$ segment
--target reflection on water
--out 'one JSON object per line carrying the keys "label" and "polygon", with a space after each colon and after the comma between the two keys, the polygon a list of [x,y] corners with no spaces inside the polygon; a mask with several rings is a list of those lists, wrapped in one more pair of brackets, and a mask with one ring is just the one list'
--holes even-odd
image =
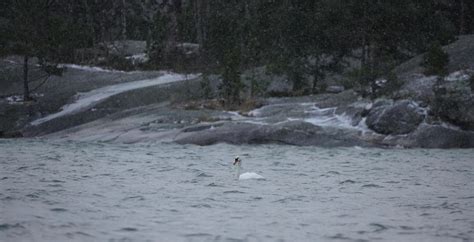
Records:
{"label": "reflection on water", "polygon": [[[111,240],[208,241],[339,241],[343,240],[430,241],[474,240],[474,175],[473,150],[392,150],[349,148],[330,149],[273,145],[249,146],[214,145],[206,147],[165,144],[120,145],[114,144],[41,141],[37,140],[0,140],[0,241],[48,241],[55,240],[100,241]],[[243,159],[242,172],[256,172],[266,179],[237,180],[231,164],[236,154]]]}

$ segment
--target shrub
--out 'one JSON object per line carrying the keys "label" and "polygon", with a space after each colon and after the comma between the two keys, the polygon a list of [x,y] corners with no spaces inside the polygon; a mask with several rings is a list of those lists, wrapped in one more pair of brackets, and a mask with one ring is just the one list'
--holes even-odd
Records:
{"label": "shrub", "polygon": [[212,89],[210,81],[208,75],[203,75],[203,76],[200,82],[200,86],[202,95],[202,98],[207,99],[211,99],[212,97]]}
{"label": "shrub", "polygon": [[355,87],[355,81],[353,79],[346,77],[341,78],[338,82],[339,84],[343,86],[346,90],[351,89]]}
{"label": "shrub", "polygon": [[362,68],[357,68],[352,70],[348,72],[348,77],[350,81],[347,82],[352,84],[353,87],[364,87],[368,86],[375,80],[378,75],[373,71],[369,70],[371,69],[367,67],[360,67]]}
{"label": "shrub", "polygon": [[471,92],[474,92],[474,74],[469,80],[470,84]]}
{"label": "shrub", "polygon": [[240,105],[238,109],[240,114],[243,115],[247,116],[250,111],[261,107],[264,105],[262,101],[258,99],[247,99]]}
{"label": "shrub", "polygon": [[394,93],[400,89],[403,84],[403,82],[392,72],[386,76],[386,78],[387,82],[382,86],[377,94],[380,95],[389,95]]}
{"label": "shrub", "polygon": [[352,86],[357,92],[363,96],[370,96],[368,95],[374,96],[374,95],[377,90],[374,90],[375,85],[374,84],[376,79],[379,74],[379,73],[365,66],[360,68],[354,69],[347,73],[349,81],[346,81],[346,85],[350,86],[349,85],[348,83],[352,84]]}
{"label": "shrub", "polygon": [[125,57],[117,55],[111,55],[100,65],[107,67],[118,70],[127,71],[131,71],[136,69],[131,60],[125,58]]}
{"label": "shrub", "polygon": [[250,98],[252,98],[258,96],[263,96],[270,83],[268,81],[261,79],[257,79],[256,75],[253,73],[249,76],[245,77],[246,81],[247,84],[248,82],[248,88],[250,92]]}
{"label": "shrub", "polygon": [[448,73],[447,66],[449,62],[449,55],[442,49],[441,45],[437,42],[435,42],[429,47],[428,51],[424,56],[423,67],[425,67],[425,71],[424,74],[427,75],[435,75],[444,76]]}

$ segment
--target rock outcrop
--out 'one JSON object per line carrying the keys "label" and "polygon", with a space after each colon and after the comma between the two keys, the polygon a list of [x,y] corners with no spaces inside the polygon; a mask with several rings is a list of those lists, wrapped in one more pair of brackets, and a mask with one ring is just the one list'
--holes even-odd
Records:
{"label": "rock outcrop", "polygon": [[402,80],[404,84],[402,86],[399,90],[394,93],[395,98],[409,99],[427,104],[431,103],[434,99],[435,94],[434,93],[433,88],[438,80],[438,76],[426,76],[422,74],[412,74],[410,75],[404,76]]}
{"label": "rock outcrop", "polygon": [[439,125],[433,125],[421,124],[417,130],[410,135],[411,142],[409,147],[430,148],[470,148],[474,147],[474,132],[469,132],[458,130],[453,129]]}
{"label": "rock outcrop", "polygon": [[465,130],[474,130],[474,94],[471,89],[470,84],[468,79],[448,82],[446,81],[435,88],[435,96],[432,108],[433,114],[439,117],[443,120],[456,125]]}
{"label": "rock outcrop", "polygon": [[344,91],[345,90],[344,86],[340,85],[331,85],[333,86],[329,86],[326,88],[326,92],[331,93],[340,93]]}
{"label": "rock outcrop", "polygon": [[408,100],[401,100],[394,103],[385,99],[374,104],[372,108],[369,112],[366,121],[367,126],[378,133],[388,135],[395,135],[406,134],[414,131],[423,120],[424,118],[424,111],[415,102]]}
{"label": "rock outcrop", "polygon": [[302,121],[291,121],[275,125],[269,125],[246,123],[226,123],[223,125],[210,127],[206,129],[197,129],[197,132],[185,132],[177,136],[175,142],[183,144],[209,145],[222,142],[234,144],[257,144],[274,143],[307,146],[312,145],[324,147],[340,147],[363,146],[375,146],[363,139],[358,131],[333,128],[323,127],[318,126]]}

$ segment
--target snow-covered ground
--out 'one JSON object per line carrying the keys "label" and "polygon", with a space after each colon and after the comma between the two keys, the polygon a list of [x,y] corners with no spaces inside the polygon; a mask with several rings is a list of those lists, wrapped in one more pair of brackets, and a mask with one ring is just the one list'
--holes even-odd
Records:
{"label": "snow-covered ground", "polygon": [[125,73],[124,71],[109,69],[105,69],[100,67],[83,65],[71,64],[60,64],[59,67],[63,67],[73,69],[81,70],[85,71],[102,72],[116,72]]}
{"label": "snow-covered ground", "polygon": [[[5,98],[5,100],[8,104],[12,105],[23,104],[23,95],[13,95]],[[43,97],[45,95],[42,93],[32,93],[30,96],[33,98]]]}
{"label": "snow-covered ground", "polygon": [[192,74],[187,75],[172,73],[163,73],[162,76],[156,78],[124,83],[107,86],[87,92],[77,94],[75,102],[63,106],[59,112],[49,115],[31,122],[32,125],[38,125],[45,122],[59,117],[76,113],[92,107],[96,104],[101,102],[110,97],[124,92],[136,89],[159,85],[169,83],[193,79],[200,75]]}

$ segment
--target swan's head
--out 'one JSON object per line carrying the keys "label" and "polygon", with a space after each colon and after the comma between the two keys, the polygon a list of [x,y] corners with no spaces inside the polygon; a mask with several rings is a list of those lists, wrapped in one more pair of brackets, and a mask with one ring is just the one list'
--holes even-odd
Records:
{"label": "swan's head", "polygon": [[239,156],[236,156],[234,160],[233,165],[235,165],[239,164],[240,166],[241,160]]}

